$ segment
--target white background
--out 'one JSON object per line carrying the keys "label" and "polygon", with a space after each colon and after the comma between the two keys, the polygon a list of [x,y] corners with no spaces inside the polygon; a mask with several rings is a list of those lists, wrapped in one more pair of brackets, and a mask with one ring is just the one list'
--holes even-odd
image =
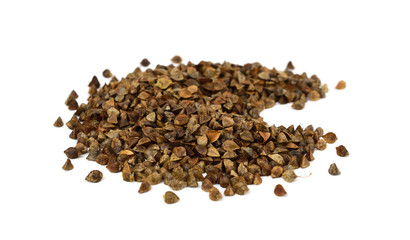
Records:
{"label": "white background", "polygon": [[[1,128],[0,161],[0,239],[297,239],[409,239],[409,140],[409,62],[409,1],[209,1],[0,1],[0,124]],[[264,65],[282,70],[291,59],[299,73],[317,74],[330,88],[327,97],[316,102],[308,102],[302,111],[293,110],[289,105],[276,106],[262,113],[268,123],[279,125],[299,124],[319,126],[338,135],[339,140],[324,152],[316,151],[311,167],[296,172],[300,175],[312,175],[289,184],[280,179],[264,178],[262,185],[250,187],[250,192],[244,196],[225,197],[221,202],[210,202],[207,194],[199,189],[187,189],[177,192],[181,199],[176,205],[166,205],[161,198],[168,186],[157,185],[148,193],[138,194],[139,183],[122,182],[121,174],[112,174],[103,167],[84,158],[73,160],[74,170],[67,172],[60,169],[66,158],[62,151],[76,142],[68,138],[69,130],[55,128],[51,125],[60,114],[66,122],[73,113],[67,110],[64,101],[73,88],[79,93],[81,103],[87,99],[88,83],[95,74],[102,81],[101,71],[108,67],[119,78],[134,70],[145,56],[154,64],[168,64],[175,53],[195,63],[204,60],[219,62],[228,61],[240,64],[257,61]],[[104,174],[103,180],[96,185],[83,180],[92,169],[100,169]],[[283,184],[288,193],[287,197],[279,198],[272,193],[277,183]],[[336,156],[335,147],[343,143],[351,153],[348,158]],[[335,178],[326,172],[334,161],[343,173]],[[344,91],[335,90],[334,85],[343,78],[348,86]]]}

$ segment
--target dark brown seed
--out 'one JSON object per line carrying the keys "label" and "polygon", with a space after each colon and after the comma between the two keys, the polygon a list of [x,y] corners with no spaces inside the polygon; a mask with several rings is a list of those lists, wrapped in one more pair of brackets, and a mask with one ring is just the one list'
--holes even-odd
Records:
{"label": "dark brown seed", "polygon": [[103,72],[103,76],[106,78],[108,78],[112,77],[112,74],[110,70],[109,69],[105,69]]}
{"label": "dark brown seed", "polygon": [[65,102],[66,105],[69,106],[70,102],[77,99],[78,98],[78,94],[73,90],[72,91]]}
{"label": "dark brown seed", "polygon": [[166,203],[168,204],[172,204],[178,202],[180,200],[178,196],[174,193],[170,191],[167,191],[164,195],[163,197],[165,202]]}
{"label": "dark brown seed", "polygon": [[208,178],[205,178],[202,182],[201,189],[206,192],[208,192],[213,188],[213,184],[211,182]]}
{"label": "dark brown seed", "polygon": [[146,181],[143,181],[140,186],[139,191],[138,189],[138,193],[143,193],[147,192],[151,189],[151,185]]}
{"label": "dark brown seed", "polygon": [[339,169],[338,168],[335,163],[332,163],[330,166],[328,171],[330,175],[340,175],[341,173]]}
{"label": "dark brown seed", "polygon": [[146,67],[150,65],[150,61],[148,59],[144,58],[141,62],[140,64],[144,67]]}
{"label": "dark brown seed", "polygon": [[281,184],[278,184],[275,186],[274,193],[276,196],[283,196],[287,194],[287,193]]}
{"label": "dark brown seed", "polygon": [[224,192],[224,195],[227,196],[233,196],[235,193],[231,185],[229,184],[226,188]]}
{"label": "dark brown seed", "polygon": [[73,159],[74,159],[78,158],[81,154],[81,152],[77,149],[73,147],[71,147],[66,150],[64,152],[68,158]]}
{"label": "dark brown seed", "polygon": [[176,64],[180,64],[182,62],[182,58],[179,56],[178,55],[174,56],[171,60],[172,62]]}
{"label": "dark brown seed", "polygon": [[336,142],[337,138],[337,137],[333,132],[329,132],[323,136],[323,138],[326,142],[331,144],[335,142]]}
{"label": "dark brown seed", "polygon": [[64,124],[61,118],[62,117],[58,117],[58,119],[54,122],[53,126],[56,127],[62,127]]}
{"label": "dark brown seed", "polygon": [[294,70],[295,69],[293,64],[290,60],[287,65],[286,70]]}
{"label": "dark brown seed", "polygon": [[213,187],[209,192],[209,196],[210,200],[214,201],[218,201],[218,200],[222,199],[223,196],[222,195],[220,192],[217,188]]}
{"label": "dark brown seed", "polygon": [[346,82],[342,80],[340,81],[339,81],[335,88],[339,90],[345,89],[346,86]]}
{"label": "dark brown seed", "polygon": [[65,163],[62,168],[65,170],[72,170],[74,167],[72,164],[70,159],[67,159]]}
{"label": "dark brown seed", "polygon": [[343,157],[348,156],[349,154],[348,150],[346,149],[344,145],[339,145],[341,146],[336,147],[336,151],[338,156]]}
{"label": "dark brown seed", "polygon": [[100,87],[100,83],[97,77],[95,76],[94,75],[88,86],[91,88],[98,89]]}
{"label": "dark brown seed", "polygon": [[291,170],[287,170],[283,172],[282,177],[286,182],[293,182],[297,177],[297,176],[294,172],[294,171],[290,169]]}
{"label": "dark brown seed", "polygon": [[87,176],[85,179],[86,181],[96,183],[100,182],[103,177],[103,173],[98,170],[92,170]]}

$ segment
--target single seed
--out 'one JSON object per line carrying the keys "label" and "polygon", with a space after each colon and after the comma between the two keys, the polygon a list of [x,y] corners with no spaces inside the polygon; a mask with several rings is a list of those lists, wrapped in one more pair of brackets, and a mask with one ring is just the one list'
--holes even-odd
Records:
{"label": "single seed", "polygon": [[74,167],[72,164],[70,159],[67,159],[65,163],[62,168],[64,168],[62,169],[69,171],[67,170],[72,170]]}
{"label": "single seed", "polygon": [[283,169],[281,166],[276,166],[272,168],[271,171],[271,177],[273,178],[277,178],[282,176],[284,170]]}
{"label": "single seed", "polygon": [[224,195],[227,196],[233,196],[235,193],[231,185],[229,184],[226,188],[224,192]]}
{"label": "single seed", "polygon": [[338,168],[335,163],[332,163],[330,166],[328,171],[330,175],[340,175],[341,173],[339,169]]}
{"label": "single seed", "polygon": [[208,178],[205,178],[202,183],[201,188],[203,191],[208,192],[213,188],[213,184],[211,182]]}
{"label": "single seed", "polygon": [[209,191],[209,196],[210,200],[214,201],[218,201],[218,200],[222,199],[222,195],[218,189],[214,187]]}
{"label": "single seed", "polygon": [[342,80],[338,82],[335,88],[339,90],[345,89],[346,85],[346,82]]}
{"label": "single seed", "polygon": [[140,186],[139,191],[138,189],[138,193],[143,193],[147,192],[151,189],[151,185],[146,181],[143,181]]}
{"label": "single seed", "polygon": [[180,200],[178,196],[173,192],[169,191],[167,191],[164,195],[163,197],[165,202],[168,204],[172,204],[178,202]]}
{"label": "single seed", "polygon": [[336,151],[338,156],[343,157],[348,156],[349,154],[348,150],[346,149],[344,145],[339,145],[341,146],[336,147]]}
{"label": "single seed", "polygon": [[176,64],[180,64],[182,62],[182,58],[179,56],[178,55],[174,56],[171,60],[172,62]]}
{"label": "single seed", "polygon": [[108,78],[112,77],[112,74],[110,70],[109,69],[105,69],[103,72],[103,76],[106,78]]}
{"label": "single seed", "polygon": [[331,144],[335,142],[336,142],[337,138],[338,139],[336,135],[332,132],[329,132],[323,136],[323,138],[326,142]]}
{"label": "single seed", "polygon": [[92,170],[87,176],[85,179],[86,181],[96,183],[100,182],[103,177],[103,173],[98,170]]}
{"label": "single seed", "polygon": [[254,179],[253,184],[258,185],[262,183],[262,179],[259,173],[256,173],[254,177]]}
{"label": "single seed", "polygon": [[61,118],[62,117],[58,117],[58,119],[54,122],[53,126],[56,127],[62,127],[64,124]]}
{"label": "single seed", "polygon": [[314,90],[310,92],[309,92],[308,96],[311,101],[315,101],[319,100],[321,96],[319,92]]}
{"label": "single seed", "polygon": [[66,150],[64,152],[68,158],[73,159],[74,159],[78,158],[81,154],[81,152],[77,149],[73,147],[71,147]]}
{"label": "single seed", "polygon": [[146,67],[150,65],[150,61],[146,58],[144,58],[141,62],[140,64],[144,67]]}
{"label": "single seed", "polygon": [[286,190],[285,190],[281,184],[277,184],[274,189],[274,194],[277,196],[283,196],[287,194]]}

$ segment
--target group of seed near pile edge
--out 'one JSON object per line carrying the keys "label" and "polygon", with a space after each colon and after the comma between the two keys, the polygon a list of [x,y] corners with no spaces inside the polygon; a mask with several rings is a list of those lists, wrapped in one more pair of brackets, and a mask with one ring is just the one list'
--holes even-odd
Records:
{"label": "group of seed near pile edge", "polygon": [[[248,184],[260,184],[262,180],[261,176],[281,177],[287,182],[293,182],[298,176],[294,173],[294,169],[308,167],[314,158],[313,154],[315,149],[324,150],[328,144],[334,143],[338,138],[331,131],[325,134],[322,128],[300,127],[269,126],[260,116],[262,110],[273,107],[277,103],[291,103],[293,108],[299,110],[303,108],[308,100],[313,101],[324,98],[328,89],[326,84],[322,85],[320,79],[315,75],[308,77],[306,73],[296,75],[292,72],[294,68],[291,61],[283,72],[265,67],[258,63],[237,65],[226,62],[222,64],[203,61],[196,65],[190,62],[182,65],[179,55],[171,59],[174,64],[167,66],[158,65],[153,69],[141,70],[140,66],[119,81],[108,69],[103,72],[103,76],[110,79],[109,83],[102,86],[95,75],[89,84],[89,97],[87,103],[78,104],[76,91],[72,91],[66,102],[69,109],[75,111],[74,116],[65,124],[72,131],[69,137],[78,141],[76,145],[64,151],[68,158],[62,169],[71,170],[73,166],[70,159],[75,159],[87,153],[86,159],[105,165],[108,170],[114,173],[121,172],[124,181],[141,183],[138,193],[148,192],[152,186],[163,182],[175,191],[188,187],[198,187],[200,181],[202,190],[208,192],[210,200],[219,200],[223,196],[214,185],[218,184],[225,189],[224,195],[229,196],[248,193]],[[99,171],[93,169],[85,179],[91,182],[99,182],[104,175]],[[165,192],[164,199],[166,203],[174,203],[180,199],[173,191]],[[350,153],[342,145],[336,148],[337,155],[344,157]],[[279,183],[274,190],[275,195],[282,196],[287,193]],[[331,175],[341,174],[335,163],[328,168]],[[63,120],[59,117],[53,126],[59,127],[63,126]],[[140,64],[145,68],[151,63],[145,58]],[[340,81],[336,88],[342,90],[345,86],[345,81]]]}

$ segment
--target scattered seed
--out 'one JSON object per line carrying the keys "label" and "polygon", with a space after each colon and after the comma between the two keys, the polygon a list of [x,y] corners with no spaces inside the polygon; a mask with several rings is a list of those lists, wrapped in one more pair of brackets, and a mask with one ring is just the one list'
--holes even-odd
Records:
{"label": "scattered seed", "polygon": [[92,170],[87,176],[85,179],[86,181],[96,183],[100,182],[103,177],[103,173],[98,170]]}
{"label": "scattered seed", "polygon": [[338,168],[335,163],[332,163],[330,166],[328,171],[330,175],[340,175],[341,173],[339,169]]}
{"label": "scattered seed", "polygon": [[294,172],[294,171],[290,169],[291,170],[287,170],[283,172],[282,177],[286,182],[293,182],[297,177],[297,176]]}
{"label": "scattered seed", "polygon": [[342,80],[340,81],[339,81],[335,88],[339,90],[345,89],[346,86],[346,82]]}
{"label": "scattered seed", "polygon": [[333,132],[329,132],[323,136],[323,138],[326,142],[331,144],[335,142],[336,142],[337,138],[337,137]]}
{"label": "scattered seed", "polygon": [[165,202],[166,203],[168,204],[172,204],[178,202],[180,200],[178,196],[173,192],[169,191],[167,191],[164,195],[163,197]]}
{"label": "scattered seed", "polygon": [[286,190],[285,190],[281,184],[277,184],[275,187],[274,192],[275,195],[281,197],[279,196],[283,196],[287,194]]}
{"label": "scattered seed", "polygon": [[336,151],[338,156],[343,157],[348,156],[349,154],[348,150],[346,149],[344,145],[339,145],[341,146],[336,147]]}
{"label": "scattered seed", "polygon": [[62,168],[64,168],[62,169],[69,171],[67,170],[72,170],[74,167],[72,164],[70,159],[67,159],[65,163]]}
{"label": "scattered seed", "polygon": [[58,119],[54,122],[53,126],[56,127],[62,127],[64,124],[61,118],[62,117],[58,117]]}
{"label": "scattered seed", "polygon": [[176,64],[180,64],[182,62],[182,58],[179,56],[178,55],[174,56],[171,60],[172,62]]}
{"label": "scattered seed", "polygon": [[140,64],[144,67],[146,67],[150,65],[150,61],[146,58],[144,58],[141,62]]}
{"label": "scattered seed", "polygon": [[109,78],[113,76],[110,70],[109,69],[105,69],[103,72],[103,75],[105,78]]}

